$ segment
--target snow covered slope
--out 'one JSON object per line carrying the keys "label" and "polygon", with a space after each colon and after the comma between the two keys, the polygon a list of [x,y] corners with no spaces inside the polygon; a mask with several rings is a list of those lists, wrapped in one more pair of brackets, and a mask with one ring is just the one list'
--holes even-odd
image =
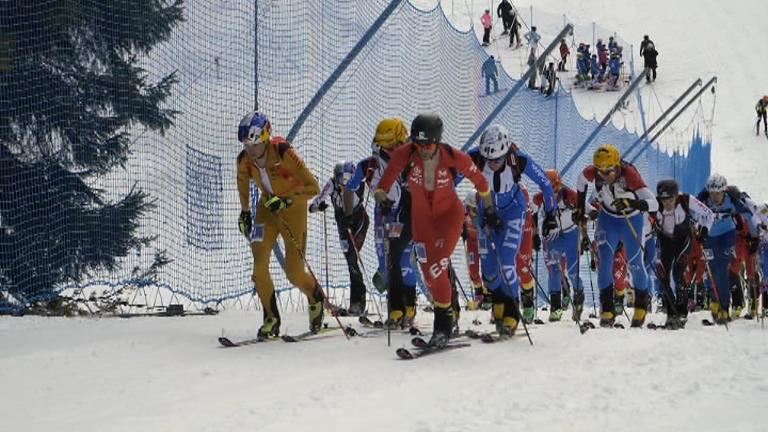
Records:
{"label": "snow covered slope", "polygon": [[[513,2],[525,21],[529,21],[529,7],[557,15],[565,14],[578,25],[589,26],[593,22],[617,32],[619,36],[634,45],[636,69],[640,70],[639,44],[645,34],[650,36],[659,51],[658,80],[651,86],[642,86],[642,96],[650,124],[698,77],[706,81],[715,74],[718,78],[713,134],[713,170],[721,173],[759,200],[768,200],[768,193],[763,178],[768,169],[768,138],[755,136],[755,102],[768,91],[768,5],[758,0],[721,1],[717,0],[649,0],[641,1],[609,0],[531,0],[527,2]],[[493,16],[499,1],[442,1],[447,14],[459,28],[468,28],[471,20],[480,38],[482,34],[479,18],[483,10],[492,7]],[[618,94],[597,95],[591,92],[577,91],[573,94],[584,116],[601,118],[610,109]],[[506,70],[513,75],[520,75],[522,50],[513,51],[504,46],[498,47],[494,44],[488,50],[489,54],[501,55]],[[706,93],[702,98],[705,117],[710,118],[713,97]],[[676,125],[680,130],[690,122],[691,115],[683,115]],[[434,6],[435,1],[420,0],[416,3],[424,7]],[[628,121],[628,127],[640,126],[639,117]],[[579,39],[591,44],[591,33]],[[501,26],[498,21],[493,34],[500,34]],[[552,35],[544,34],[543,41],[550,42]],[[669,145],[662,138],[662,147]],[[625,47],[625,61],[629,57]],[[693,105],[689,114],[696,110]],[[609,35],[596,35],[605,38]]]}
{"label": "snow covered slope", "polygon": [[[436,431],[598,431],[618,428],[623,431],[764,431],[768,378],[765,367],[768,356],[768,332],[753,322],[733,322],[729,333],[722,327],[700,327],[698,313],[685,331],[672,332],[644,330],[591,330],[582,336],[572,321],[530,327],[535,346],[531,347],[523,335],[512,341],[491,345],[481,344],[408,362],[395,360],[394,348],[407,345],[410,335],[393,334],[392,348],[387,348],[385,335],[347,340],[338,332],[325,339],[290,344],[279,341],[232,349],[220,348],[215,340],[223,327],[233,336],[252,336],[260,319],[255,312],[230,312],[212,317],[105,319],[100,320],[25,318],[0,318],[0,418],[5,431],[149,432],[196,431]],[[285,328],[293,334],[305,330],[305,314],[290,314]],[[476,313],[466,312],[462,324],[466,328]],[[420,314],[423,326],[428,328],[432,315]],[[486,312],[477,315],[486,322]]]}

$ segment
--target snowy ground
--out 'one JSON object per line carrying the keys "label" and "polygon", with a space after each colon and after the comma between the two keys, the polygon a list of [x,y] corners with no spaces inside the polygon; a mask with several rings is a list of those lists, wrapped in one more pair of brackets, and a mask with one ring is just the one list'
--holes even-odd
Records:
{"label": "snowy ground", "polygon": [[[338,331],[326,339],[289,344],[280,341],[232,349],[219,348],[216,339],[224,327],[232,337],[253,335],[261,316],[254,312],[226,312],[218,316],[172,318],[88,319],[0,318],[0,416],[4,431],[276,431],[323,430],[408,431],[533,430],[592,431],[618,427],[623,431],[765,431],[768,427],[764,411],[768,397],[768,332],[754,322],[732,322],[729,333],[722,327],[701,327],[698,312],[686,330],[677,332],[642,330],[591,330],[582,336],[571,321],[530,327],[535,346],[531,347],[523,336],[497,346],[474,343],[472,347],[407,362],[395,360],[394,349],[407,344],[409,336],[394,333],[392,347],[386,346],[386,336],[346,340]],[[285,317],[289,333],[306,329],[306,315],[297,313]],[[468,328],[475,312],[465,312],[462,325]],[[427,328],[432,316],[423,312],[418,319]],[[486,322],[485,311],[478,316]]]}

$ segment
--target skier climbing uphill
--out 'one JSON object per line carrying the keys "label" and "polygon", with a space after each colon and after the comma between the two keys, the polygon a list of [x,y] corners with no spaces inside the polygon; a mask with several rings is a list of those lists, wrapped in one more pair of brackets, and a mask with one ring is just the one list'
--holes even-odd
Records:
{"label": "skier climbing uphill", "polygon": [[411,141],[394,151],[374,194],[377,203],[386,203],[389,189],[404,171],[411,192],[412,210],[411,224],[417,259],[424,275],[426,284],[434,300],[434,332],[429,342],[430,346],[441,347],[447,344],[453,325],[453,312],[451,308],[451,287],[448,271],[450,257],[461,234],[464,216],[464,207],[455,190],[454,180],[458,174],[464,175],[475,185],[486,207],[491,205],[488,183],[466,154],[442,142],[443,124],[441,117],[434,114],[420,114],[413,121],[411,127]]}

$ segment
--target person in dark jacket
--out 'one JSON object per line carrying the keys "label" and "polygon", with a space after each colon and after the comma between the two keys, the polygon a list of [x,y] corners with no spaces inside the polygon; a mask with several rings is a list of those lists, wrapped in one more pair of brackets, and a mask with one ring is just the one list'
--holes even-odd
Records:
{"label": "person in dark jacket", "polygon": [[757,115],[756,133],[759,137],[760,122],[762,118],[764,128],[764,132],[767,137],[768,135],[768,122],[767,118],[768,106],[768,95],[761,98],[756,104],[755,108]]}
{"label": "person in dark jacket", "polygon": [[656,70],[658,66],[657,61],[658,52],[655,48],[654,41],[650,40],[648,35],[645,35],[640,48],[640,54],[644,59],[644,68],[651,69],[645,80],[649,83],[656,80],[657,74]]}
{"label": "person in dark jacket", "polygon": [[507,35],[512,24],[513,12],[513,7],[511,3],[507,0],[502,0],[497,9],[497,17],[502,19],[503,25],[503,31],[500,35]]}
{"label": "person in dark jacket", "polygon": [[[521,38],[519,33],[519,29],[521,26],[515,12],[511,13],[509,32],[510,38],[509,48],[517,48],[521,46]],[[515,43],[515,38],[516,40],[516,46]]]}

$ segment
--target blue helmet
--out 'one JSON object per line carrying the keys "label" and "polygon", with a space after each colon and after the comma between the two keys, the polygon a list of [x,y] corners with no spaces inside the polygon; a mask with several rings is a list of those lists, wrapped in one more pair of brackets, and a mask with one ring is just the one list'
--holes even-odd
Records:
{"label": "blue helmet", "polygon": [[355,171],[355,167],[352,161],[341,161],[336,164],[334,168],[334,178],[338,184],[345,185],[353,176]]}
{"label": "blue helmet", "polygon": [[253,111],[244,116],[239,125],[238,132],[238,139],[242,144],[246,139],[255,143],[269,141],[271,134],[271,125],[266,115],[257,111]]}

